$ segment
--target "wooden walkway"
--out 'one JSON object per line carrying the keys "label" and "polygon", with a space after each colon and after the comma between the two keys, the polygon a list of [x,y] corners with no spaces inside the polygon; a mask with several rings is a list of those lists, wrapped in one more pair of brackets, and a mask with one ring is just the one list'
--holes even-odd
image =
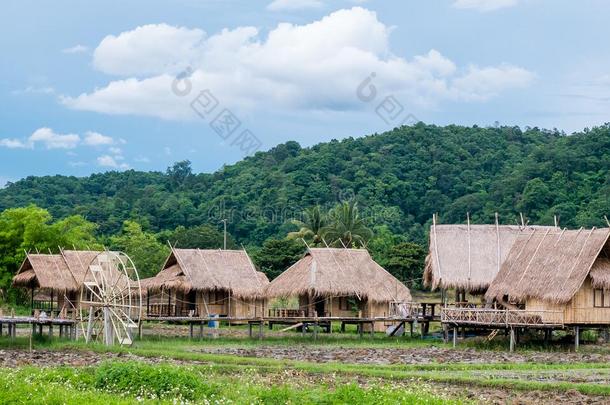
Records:
{"label": "wooden walkway", "polygon": [[33,334],[39,333],[41,336],[43,332],[43,327],[48,327],[48,332],[49,336],[53,336],[54,327],[59,327],[59,337],[65,337],[71,339],[76,339],[76,334],[77,320],[61,318],[48,318],[22,317],[16,316],[14,317],[0,317],[0,336],[4,335],[4,327],[6,324],[7,330],[6,335],[14,339],[16,335],[16,329],[18,325],[31,325]]}
{"label": "wooden walkway", "polygon": [[258,337],[263,338],[263,329],[266,324],[271,330],[274,325],[280,325],[289,326],[286,330],[291,329],[300,328],[304,335],[308,327],[311,327],[314,337],[317,336],[318,329],[324,329],[329,333],[331,329],[332,322],[341,323],[341,330],[345,331],[345,325],[356,325],[359,334],[363,337],[365,326],[370,326],[370,333],[374,335],[374,328],[376,323],[391,323],[400,326],[410,325],[411,334],[413,334],[413,325],[417,323],[421,324],[424,334],[428,332],[429,328],[429,323],[433,321],[440,321],[440,317],[421,316],[401,318],[402,317],[377,317],[371,318],[349,317],[310,317],[304,316],[284,317],[182,317],[144,316],[140,325],[139,333],[141,337],[142,332],[141,327],[144,322],[162,322],[180,324],[188,324],[190,331],[189,336],[193,339],[195,327],[199,326],[199,336],[202,337],[204,325],[213,322],[232,324],[248,324],[249,336],[254,337],[253,329],[258,329]]}

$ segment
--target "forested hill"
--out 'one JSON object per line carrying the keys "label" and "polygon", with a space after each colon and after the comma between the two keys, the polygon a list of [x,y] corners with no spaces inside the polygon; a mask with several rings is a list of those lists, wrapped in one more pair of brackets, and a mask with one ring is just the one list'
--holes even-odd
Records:
{"label": "forested hill", "polygon": [[301,148],[297,142],[288,142],[210,174],[193,174],[186,162],[176,164],[165,173],[128,171],[97,174],[83,178],[61,176],[27,177],[0,190],[0,209],[35,204],[48,209],[56,219],[77,213],[98,224],[101,234],[117,233],[125,219],[137,219],[150,232],[208,223],[216,226],[223,217],[229,217],[229,229],[238,242],[257,245],[269,237],[284,237],[293,227],[288,220],[305,208],[318,204],[331,207],[340,199],[355,198],[372,227],[386,223],[393,232],[424,243],[426,225],[434,212],[438,212],[442,222],[463,222],[468,211],[474,222],[491,222],[497,210],[503,223],[514,223],[515,215],[521,211],[534,223],[551,224],[556,213],[564,227],[604,225],[603,216],[610,213],[610,125],[567,136],[556,132],[508,127],[488,128],[452,126],[441,127],[421,124],[399,128],[386,133],[319,144],[310,148]]}

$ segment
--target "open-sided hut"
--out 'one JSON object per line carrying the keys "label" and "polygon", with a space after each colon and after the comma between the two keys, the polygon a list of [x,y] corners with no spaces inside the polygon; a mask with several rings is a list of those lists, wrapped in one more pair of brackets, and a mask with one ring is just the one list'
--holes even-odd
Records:
{"label": "open-sided hut", "polygon": [[485,292],[498,273],[519,234],[530,234],[536,229],[556,229],[552,227],[544,227],[499,225],[433,224],[430,230],[429,247],[423,276],[424,286],[433,289],[454,290],[461,295],[460,301],[464,299],[466,293],[475,294],[481,294]]}
{"label": "open-sided hut", "polygon": [[99,252],[93,251],[79,251],[63,250],[58,254],[35,254],[27,253],[23,262],[13,279],[12,286],[30,289],[32,311],[39,310],[55,314],[60,313],[63,309],[66,314],[75,311],[78,307],[80,296],[80,289],[88,267]]}
{"label": "open-sided hut", "polygon": [[[360,317],[367,318],[396,316],[397,304],[411,303],[412,299],[409,289],[372,259],[366,249],[310,248],[300,260],[271,282],[266,289],[267,298],[281,298],[298,297],[299,301],[298,315],[326,317]],[[385,326],[380,324],[379,329]]]}
{"label": "open-sided hut", "polygon": [[510,308],[519,307],[531,314],[532,322],[553,323],[567,325],[610,325],[610,229],[578,229],[577,230],[539,229],[532,233],[519,235],[495,279],[490,286],[486,294],[486,300],[493,300]]}
{"label": "open-sided hut", "polygon": [[235,318],[263,317],[265,302],[263,291],[269,281],[263,273],[257,271],[247,253],[242,250],[221,250],[179,249],[173,248],[161,271],[154,277],[142,280],[142,288],[148,290],[147,299],[147,316],[186,317],[205,317],[213,315]]}

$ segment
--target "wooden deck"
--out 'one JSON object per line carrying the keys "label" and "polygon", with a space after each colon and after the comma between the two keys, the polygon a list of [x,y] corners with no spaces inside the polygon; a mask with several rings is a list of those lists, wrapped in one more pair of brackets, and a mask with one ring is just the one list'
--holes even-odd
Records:
{"label": "wooden deck", "polygon": [[564,326],[564,319],[562,311],[520,310],[477,308],[457,308],[447,307],[441,309],[441,323],[453,326],[471,326],[495,328],[529,327],[540,328],[560,328]]}
{"label": "wooden deck", "polygon": [[0,336],[2,336],[4,332],[4,325],[7,325],[7,335],[14,339],[16,335],[16,327],[19,325],[32,325],[32,333],[42,334],[43,327],[48,327],[49,336],[53,335],[54,326],[59,328],[59,337],[65,337],[71,339],[76,339],[76,334],[77,320],[66,318],[51,318],[21,317],[18,316],[14,317],[0,317]]}

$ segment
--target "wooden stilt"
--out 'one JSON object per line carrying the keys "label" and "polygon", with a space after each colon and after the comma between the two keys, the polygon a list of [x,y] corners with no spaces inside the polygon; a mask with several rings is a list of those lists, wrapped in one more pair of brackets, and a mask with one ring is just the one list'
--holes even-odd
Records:
{"label": "wooden stilt", "polygon": [[409,323],[410,327],[410,336],[412,339],[413,335],[413,322],[411,322]]}
{"label": "wooden stilt", "polygon": [[510,352],[514,352],[515,346],[515,330],[511,328],[510,331],[510,343],[509,350]]}
{"label": "wooden stilt", "polygon": [[457,341],[458,329],[459,328],[455,327],[453,329],[453,347],[455,348],[457,345]]}
{"label": "wooden stilt", "polygon": [[261,320],[259,324],[259,340],[261,340],[263,339],[264,323],[262,319]]}
{"label": "wooden stilt", "polygon": [[192,322],[190,322],[189,325],[189,339],[192,339],[193,337],[193,331],[194,327]]}
{"label": "wooden stilt", "polygon": [[575,326],[574,329],[575,336],[574,341],[574,345],[575,351],[577,351],[579,350],[580,340],[580,330],[579,326]]}
{"label": "wooden stilt", "polygon": [[200,322],[199,333],[199,339],[201,340],[203,337],[203,333],[204,323],[202,322]]}

